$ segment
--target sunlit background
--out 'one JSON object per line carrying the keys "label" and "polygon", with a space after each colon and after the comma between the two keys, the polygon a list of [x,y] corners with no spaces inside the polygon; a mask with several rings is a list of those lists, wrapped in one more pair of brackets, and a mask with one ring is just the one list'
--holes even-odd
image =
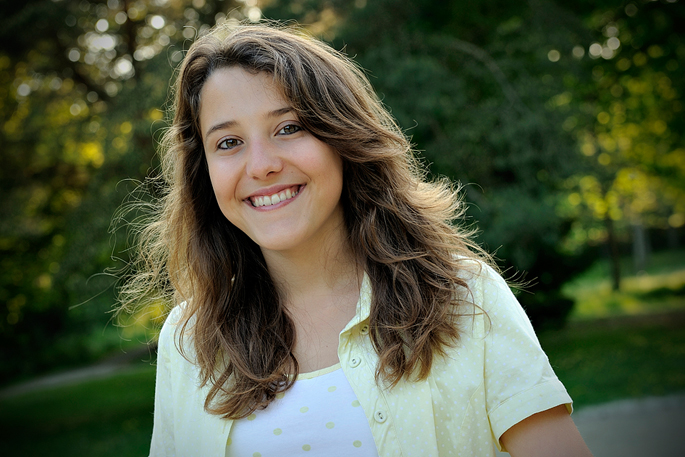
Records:
{"label": "sunlit background", "polygon": [[[660,378],[615,394],[589,393],[588,402],[685,390],[685,343],[680,337],[685,309],[685,127],[683,105],[685,66],[685,9],[682,0],[577,1],[442,0],[31,0],[0,3],[0,387],[96,361],[113,354],[135,351],[153,341],[166,309],[162,302],[119,320],[112,317],[118,276],[130,254],[125,221],[113,217],[124,202],[148,196],[130,193],[157,170],[156,144],[167,124],[173,73],[192,41],[217,23],[271,19],[296,22],[356,60],[365,69],[375,89],[412,140],[431,177],[446,176],[461,183],[469,214],[464,224],[479,227],[479,242],[497,257],[506,274],[530,285],[518,296],[551,350],[559,337],[601,322],[667,326],[620,344],[642,348],[662,334],[657,351],[676,351],[662,365],[673,369]],[[558,361],[561,371],[577,372],[586,353]],[[564,342],[559,354],[581,341]]]}

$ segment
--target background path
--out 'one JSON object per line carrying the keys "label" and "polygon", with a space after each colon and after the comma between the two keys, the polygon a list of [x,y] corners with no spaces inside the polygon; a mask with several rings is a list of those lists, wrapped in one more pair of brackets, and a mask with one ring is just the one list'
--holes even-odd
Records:
{"label": "background path", "polygon": [[5,398],[39,389],[80,382],[86,380],[104,378],[123,370],[136,369],[142,366],[151,364],[155,357],[156,345],[150,345],[122,352],[118,352],[111,357],[107,357],[98,363],[93,365],[44,376],[18,384],[9,386],[0,390],[0,398]]}
{"label": "background path", "polygon": [[[685,394],[665,397],[651,397],[640,399],[623,400],[582,408],[572,414],[573,419],[591,451],[595,457],[682,457],[685,453],[681,440],[685,434]],[[510,455],[507,453],[497,453],[503,457]]]}
{"label": "background path", "polygon": [[580,410],[573,417],[582,435],[595,457],[657,457],[679,457],[685,455],[681,441],[685,432],[685,395],[664,397],[652,397],[636,400],[623,400],[601,405],[587,407]]}

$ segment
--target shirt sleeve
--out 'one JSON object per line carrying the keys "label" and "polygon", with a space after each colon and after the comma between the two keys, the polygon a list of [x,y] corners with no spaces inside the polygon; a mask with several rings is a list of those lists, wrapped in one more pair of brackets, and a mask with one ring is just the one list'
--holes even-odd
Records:
{"label": "shirt sleeve", "polygon": [[179,314],[176,307],[165,321],[159,336],[156,379],[155,390],[154,421],[150,453],[150,457],[163,456],[175,456],[174,429],[174,411],[172,387],[172,366],[171,351],[175,351],[174,335]]}
{"label": "shirt sleeve", "polygon": [[485,321],[486,330],[484,352],[485,361],[484,370],[486,405],[494,441],[499,449],[503,450],[499,441],[502,434],[512,426],[530,416],[562,404],[571,412],[572,401],[566,390],[555,374],[546,355],[543,351],[527,316],[503,279],[490,268],[485,267],[482,276],[482,306],[486,312]]}

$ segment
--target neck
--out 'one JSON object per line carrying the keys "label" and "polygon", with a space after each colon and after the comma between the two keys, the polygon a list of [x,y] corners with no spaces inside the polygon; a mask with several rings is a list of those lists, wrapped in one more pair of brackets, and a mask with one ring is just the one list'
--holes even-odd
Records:
{"label": "neck", "polygon": [[343,236],[328,236],[325,242],[312,244],[306,248],[292,251],[263,251],[267,266],[277,288],[285,299],[286,305],[290,308],[297,308],[306,307],[312,297],[339,293],[346,290],[354,289],[359,290],[363,272],[362,268],[358,265],[346,240]]}
{"label": "neck", "polygon": [[355,314],[362,280],[363,268],[355,261],[344,230],[335,230],[307,243],[306,249],[284,251],[263,251],[269,272],[289,314],[292,319],[296,336],[295,345],[292,350],[302,372],[309,372],[333,365],[338,362],[339,334]]}

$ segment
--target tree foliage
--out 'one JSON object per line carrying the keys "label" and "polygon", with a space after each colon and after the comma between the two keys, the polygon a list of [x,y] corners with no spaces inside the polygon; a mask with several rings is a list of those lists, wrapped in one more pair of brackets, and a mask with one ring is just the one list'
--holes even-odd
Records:
{"label": "tree foliage", "polygon": [[[609,251],[618,256],[618,242],[629,243],[637,223],[661,231],[683,229],[683,184],[682,105],[683,70],[678,64],[682,39],[676,32],[683,23],[683,6],[674,1],[612,1],[567,3],[545,0],[522,3],[496,1],[458,2],[384,0],[318,3],[318,13],[311,2],[271,2],[275,15],[302,14],[300,18],[318,28],[324,23],[335,23],[325,33],[370,70],[374,84],[430,163],[434,174],[443,174],[467,184],[467,201],[473,204],[471,214],[482,230],[481,240],[507,264],[526,271],[539,282],[530,289],[537,293],[520,297],[531,312],[568,308],[557,296],[559,285],[586,263],[587,256],[603,244],[613,244]],[[547,318],[534,312],[534,321]]]}
{"label": "tree foliage", "polygon": [[680,34],[685,13],[679,1],[579,1],[537,0],[521,3],[498,0],[459,1],[415,0],[31,0],[0,3],[0,193],[0,345],[0,378],[6,378],[97,355],[110,343],[101,334],[114,301],[112,278],[102,274],[119,255],[126,263],[126,235],[108,232],[113,213],[132,189],[156,168],[155,140],[165,125],[169,80],[192,39],[218,21],[267,18],[298,21],[312,32],[353,56],[367,71],[376,91],[411,137],[433,176],[446,176],[463,183],[471,221],[479,225],[481,242],[502,260],[503,266],[529,272],[530,292],[520,296],[537,325],[563,319],[571,304],[558,295],[559,286],[587,262],[587,254],[610,238],[629,241],[633,226],[680,231],[685,224],[685,163],[682,108],[685,44]]}
{"label": "tree foliage", "polygon": [[155,135],[164,127],[163,114],[173,69],[188,41],[231,12],[236,20],[244,18],[245,5],[224,1],[215,2],[168,0],[116,0],[98,1],[34,0],[26,2],[4,2],[0,7],[2,47],[0,51],[0,139],[2,202],[0,206],[0,244],[2,268],[0,288],[0,344],[2,348],[0,377],[17,376],[71,360],[81,361],[97,355],[111,343],[102,335],[114,302],[113,279],[102,272],[113,266],[113,257],[126,257],[125,239],[108,235],[112,215],[135,185],[154,169]]}
{"label": "tree foliage", "polygon": [[578,220],[567,243],[571,247],[602,241],[608,236],[606,223],[608,219],[627,235],[629,226],[642,226],[672,230],[685,226],[685,150],[683,146],[683,76],[682,59],[685,54],[685,42],[681,34],[672,33],[685,25],[685,7],[675,2],[632,2],[621,8],[601,8],[589,15],[588,22],[601,33],[589,47],[590,58],[584,67],[593,80],[584,89],[568,95],[567,102],[577,113],[567,119],[568,129],[573,131],[587,165],[567,181],[567,187],[571,190],[561,210]]}

